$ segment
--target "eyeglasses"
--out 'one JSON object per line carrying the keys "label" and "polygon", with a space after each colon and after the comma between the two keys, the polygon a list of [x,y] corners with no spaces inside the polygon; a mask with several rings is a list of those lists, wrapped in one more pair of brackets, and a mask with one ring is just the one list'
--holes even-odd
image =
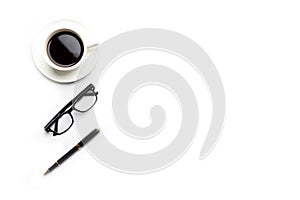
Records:
{"label": "eyeglasses", "polygon": [[94,85],[90,84],[73,99],[58,112],[48,123],[44,128],[46,132],[52,132],[53,136],[60,135],[66,132],[70,129],[74,122],[74,119],[71,113],[74,110],[81,113],[84,113],[88,111],[94,106],[97,101],[97,98],[98,92],[95,92],[95,88]]}

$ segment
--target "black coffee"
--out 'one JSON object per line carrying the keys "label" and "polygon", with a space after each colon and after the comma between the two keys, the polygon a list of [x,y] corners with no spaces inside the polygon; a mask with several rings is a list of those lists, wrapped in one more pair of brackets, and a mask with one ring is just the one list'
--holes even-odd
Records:
{"label": "black coffee", "polygon": [[74,65],[79,62],[83,54],[84,48],[82,40],[80,39],[78,35],[69,31],[64,31],[57,33],[51,37],[47,45],[47,50],[48,56],[52,62],[59,66],[64,67],[70,67]]}

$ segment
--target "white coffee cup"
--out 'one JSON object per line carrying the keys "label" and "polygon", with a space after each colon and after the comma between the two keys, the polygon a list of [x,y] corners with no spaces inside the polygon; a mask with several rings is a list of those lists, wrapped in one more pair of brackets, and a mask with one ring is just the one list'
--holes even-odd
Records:
{"label": "white coffee cup", "polygon": [[[84,61],[86,59],[88,51],[92,50],[92,49],[98,45],[99,44],[96,44],[88,45],[86,41],[88,40],[82,35],[81,35],[77,32],[68,28],[61,28],[56,30],[55,30],[46,37],[46,39],[44,43],[44,47],[43,56],[46,63],[51,67],[56,70],[61,71],[71,71],[78,68]],[[48,52],[48,44],[52,37],[61,32],[69,32],[74,34],[81,40],[82,44],[82,51],[83,51],[79,61],[78,61],[74,64],[70,66],[64,66],[52,61]]]}

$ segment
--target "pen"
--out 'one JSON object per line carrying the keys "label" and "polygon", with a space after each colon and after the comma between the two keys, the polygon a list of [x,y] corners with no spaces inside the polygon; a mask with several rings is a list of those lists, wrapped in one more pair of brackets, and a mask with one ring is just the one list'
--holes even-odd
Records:
{"label": "pen", "polygon": [[45,175],[49,173],[59,166],[66,160],[69,158],[79,150],[92,139],[94,138],[99,131],[98,129],[95,129],[91,132],[85,137],[77,144],[70,150],[58,160],[43,174]]}

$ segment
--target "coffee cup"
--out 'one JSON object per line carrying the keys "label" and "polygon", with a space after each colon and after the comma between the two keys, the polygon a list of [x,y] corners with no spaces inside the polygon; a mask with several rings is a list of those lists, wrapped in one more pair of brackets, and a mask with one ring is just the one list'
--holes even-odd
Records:
{"label": "coffee cup", "polygon": [[47,64],[54,69],[60,71],[70,71],[78,68],[85,60],[87,56],[88,51],[89,51],[98,45],[96,44],[88,45],[85,38],[77,32],[73,30],[65,28],[61,28],[56,30],[49,34],[49,35],[46,39],[44,45],[44,49],[43,56]]}

